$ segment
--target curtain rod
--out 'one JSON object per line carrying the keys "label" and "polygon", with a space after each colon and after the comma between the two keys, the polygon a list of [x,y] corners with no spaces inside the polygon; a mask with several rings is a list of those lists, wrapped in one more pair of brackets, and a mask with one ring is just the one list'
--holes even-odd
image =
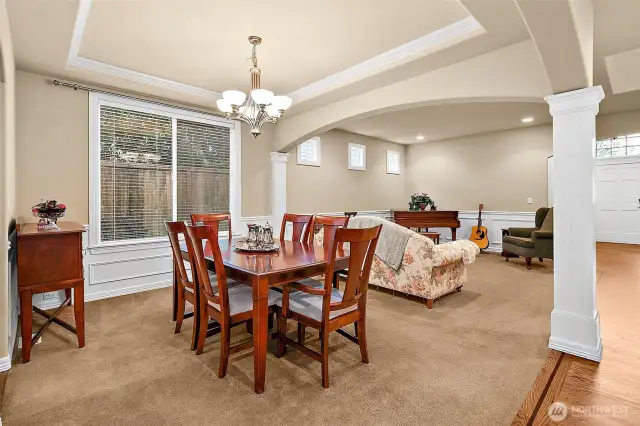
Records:
{"label": "curtain rod", "polygon": [[191,108],[180,104],[174,104],[157,101],[142,97],[138,97],[101,89],[80,85],[76,83],[70,83],[55,79],[51,81],[54,86],[70,88],[77,90],[81,90],[89,92],[94,92],[117,96],[134,100],[142,101],[162,106],[165,106],[174,108],[178,108],[192,112],[203,113],[220,117],[226,117],[224,114],[206,109]]}

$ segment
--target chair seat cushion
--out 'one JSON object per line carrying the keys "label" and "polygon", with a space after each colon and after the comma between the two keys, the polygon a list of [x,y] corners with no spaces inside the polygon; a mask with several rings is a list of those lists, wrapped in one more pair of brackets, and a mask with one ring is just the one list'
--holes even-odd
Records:
{"label": "chair seat cushion", "polygon": [[534,244],[532,239],[528,238],[511,236],[504,236],[503,239],[503,243],[507,243],[526,248],[534,248]]}
{"label": "chair seat cushion", "polygon": [[[214,293],[217,293],[217,276],[213,271],[208,271],[210,283],[211,283]],[[228,278],[227,283],[228,287],[232,287],[241,284],[241,283],[234,280]],[[191,282],[193,281],[191,270],[187,269],[186,271],[188,280]],[[185,289],[193,294],[193,289],[189,288],[185,286]]]}
{"label": "chair seat cushion", "polygon": [[[239,282],[237,285],[229,286],[228,290],[230,314],[232,316],[241,313],[251,311],[253,310],[253,290],[251,286],[240,283]],[[282,296],[281,294],[270,289],[268,297],[268,306],[274,306],[280,302]],[[220,305],[209,302],[211,306],[220,311]]]}
{"label": "chair seat cushion", "polygon": [[296,283],[307,286],[313,288],[319,287],[323,287],[324,285],[324,281],[321,281],[314,278],[307,278],[296,281]]}
{"label": "chair seat cushion", "polygon": [[[302,292],[303,291],[296,291],[289,294],[289,310],[321,322],[322,318],[322,309],[323,297],[319,295],[314,295]],[[330,312],[330,318],[332,319],[339,316],[357,309],[357,303],[347,308]],[[331,303],[341,302],[343,298],[343,292],[332,287]],[[280,307],[282,306],[282,301],[281,299],[277,302]]]}

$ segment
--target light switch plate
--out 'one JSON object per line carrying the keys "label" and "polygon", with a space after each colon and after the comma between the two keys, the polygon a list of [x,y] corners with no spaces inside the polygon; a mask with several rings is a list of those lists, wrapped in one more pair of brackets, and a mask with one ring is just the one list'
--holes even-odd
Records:
{"label": "light switch plate", "polygon": [[528,198],[527,201],[528,204],[532,204],[533,203],[533,199],[532,198]]}

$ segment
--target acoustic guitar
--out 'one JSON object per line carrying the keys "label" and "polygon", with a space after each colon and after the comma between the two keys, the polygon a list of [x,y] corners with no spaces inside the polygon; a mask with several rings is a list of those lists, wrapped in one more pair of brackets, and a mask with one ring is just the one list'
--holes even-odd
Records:
{"label": "acoustic guitar", "polygon": [[482,218],[481,216],[483,208],[483,204],[479,204],[478,210],[479,208],[478,221],[477,226],[473,226],[472,229],[471,234],[469,239],[478,245],[481,250],[486,249],[489,245],[488,232],[486,227],[482,225]]}

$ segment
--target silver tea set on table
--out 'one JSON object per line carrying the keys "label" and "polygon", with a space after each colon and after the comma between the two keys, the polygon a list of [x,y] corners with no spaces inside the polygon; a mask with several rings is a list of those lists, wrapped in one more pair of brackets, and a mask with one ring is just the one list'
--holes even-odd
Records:
{"label": "silver tea set on table", "polygon": [[277,251],[280,247],[274,243],[273,236],[273,228],[267,221],[267,225],[252,224],[248,224],[248,233],[247,238],[237,241],[235,248],[236,250],[245,251],[260,251],[264,252]]}

